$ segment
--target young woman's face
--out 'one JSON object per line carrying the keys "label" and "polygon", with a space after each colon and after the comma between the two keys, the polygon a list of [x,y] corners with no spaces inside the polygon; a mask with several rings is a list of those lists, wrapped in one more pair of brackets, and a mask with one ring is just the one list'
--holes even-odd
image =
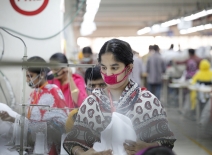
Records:
{"label": "young woman's face", "polygon": [[[124,77],[128,74],[129,74],[130,70],[132,69],[132,65],[125,66],[125,64],[121,62],[116,61],[114,58],[113,54],[109,52],[104,54],[101,57],[101,64],[100,62],[101,68],[101,72],[103,73],[102,76],[105,82],[105,80],[103,74],[105,74],[108,76],[115,74],[118,74],[120,75],[117,76],[117,82],[119,82],[119,83],[111,85],[107,84],[109,86],[107,87],[113,88],[117,88],[123,85],[126,81],[127,80],[128,82],[128,78],[123,79],[125,78]],[[127,68],[123,73],[122,71],[127,67]],[[124,79],[123,81],[121,80]],[[120,74],[119,73],[122,73]]]}
{"label": "young woman's face", "polygon": [[40,85],[40,84],[44,78],[43,79],[41,75],[40,77],[40,74],[35,73],[28,71],[26,71],[26,79],[27,83],[33,82],[32,83],[37,86],[36,87],[37,89]]}

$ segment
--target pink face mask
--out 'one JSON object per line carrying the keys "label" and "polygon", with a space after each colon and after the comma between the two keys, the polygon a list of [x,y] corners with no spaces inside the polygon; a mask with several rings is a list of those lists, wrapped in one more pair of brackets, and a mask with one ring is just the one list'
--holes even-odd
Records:
{"label": "pink face mask", "polygon": [[112,85],[117,84],[121,82],[126,79],[126,77],[130,74],[132,70],[130,70],[130,72],[126,75],[125,75],[123,79],[119,81],[117,80],[117,76],[121,74],[126,71],[126,69],[129,67],[125,67],[123,71],[117,74],[113,74],[109,76],[101,71],[101,73],[104,77],[104,80],[106,84]]}

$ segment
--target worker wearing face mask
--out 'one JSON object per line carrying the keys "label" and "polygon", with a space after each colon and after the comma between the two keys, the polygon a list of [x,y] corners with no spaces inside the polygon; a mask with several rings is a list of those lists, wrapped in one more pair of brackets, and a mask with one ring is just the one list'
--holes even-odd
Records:
{"label": "worker wearing face mask", "polygon": [[[47,80],[53,78],[49,68],[45,67],[29,67],[26,71],[26,81],[33,90],[29,97],[28,104],[33,106],[28,106],[26,118],[29,122],[28,127],[29,142],[29,146],[33,148],[35,140],[34,135],[42,129],[38,131],[34,128],[42,123],[46,122],[47,126],[47,135],[48,133],[47,142],[48,146],[46,152],[50,155],[54,155],[59,153],[60,149],[60,142],[61,136],[65,131],[65,125],[64,123],[67,117],[67,112],[62,108],[66,108],[66,103],[65,98],[61,90],[57,86],[53,84],[49,84]],[[5,111],[0,113],[0,118],[2,121],[6,121],[14,123],[17,118]],[[27,62],[40,63],[45,63],[45,60],[37,56],[35,56],[28,59]],[[48,107],[52,110],[43,109],[43,106]]]}
{"label": "worker wearing face mask", "polygon": [[[47,81],[49,82],[49,83],[57,85],[62,91],[66,101],[67,107],[72,108],[76,108],[80,107],[80,106],[83,101],[87,96],[85,89],[85,84],[84,80],[80,75],[73,73],[71,69],[67,67],[62,67],[64,68],[51,68],[55,79]],[[64,54],[60,53],[54,53],[50,58],[50,62],[63,63],[68,63],[68,59],[67,58]]]}
{"label": "worker wearing face mask", "polygon": [[[162,146],[173,148],[175,140],[176,140],[172,131],[170,130],[166,113],[160,101],[150,92],[145,89],[141,89],[138,84],[129,79],[129,76],[133,68],[133,54],[130,45],[124,41],[116,39],[112,39],[104,43],[104,44],[100,50],[98,57],[98,61],[100,65],[100,70],[103,80],[107,86],[103,89],[94,89],[91,94],[85,99],[80,107],[73,126],[71,130],[66,137],[63,143],[64,148],[68,154],[79,155],[116,155],[114,154],[122,155],[124,154],[131,155],[141,150],[149,147]],[[129,130],[123,125],[127,122],[121,121],[117,122],[117,124],[113,124],[113,119],[116,114],[127,118],[132,126],[132,129],[134,133],[134,140],[127,137]],[[103,131],[105,133],[106,137],[102,135]]]}
{"label": "worker wearing face mask", "polygon": [[[80,61],[81,64],[93,64],[94,63],[93,58],[93,53],[91,48],[89,47],[84,47],[82,50],[83,57]],[[85,72],[87,68],[78,68],[76,72],[76,74],[78,74],[82,76],[84,79],[85,75]]]}

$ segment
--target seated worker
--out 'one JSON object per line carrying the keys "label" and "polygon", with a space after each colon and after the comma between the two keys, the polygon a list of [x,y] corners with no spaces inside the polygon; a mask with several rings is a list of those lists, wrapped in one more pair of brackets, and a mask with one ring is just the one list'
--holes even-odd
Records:
{"label": "seated worker", "polygon": [[[103,89],[107,86],[106,85],[103,79],[102,78],[100,70],[100,67],[98,66],[93,67],[95,68],[88,68],[85,73],[85,75],[86,91],[88,95],[91,95],[93,90],[97,88]],[[73,127],[74,122],[78,111],[78,109],[73,109],[75,110],[72,110],[69,114],[68,118],[66,122],[66,132],[70,132],[72,127]]]}
{"label": "seated worker", "polygon": [[[48,84],[48,78],[47,74],[51,71],[46,67],[28,67],[26,73],[26,81],[31,88],[34,89],[29,98],[28,104],[33,105],[38,105],[36,106],[29,106],[26,120],[27,118],[29,121],[28,128],[29,135],[33,135],[41,130],[35,131],[35,126],[39,126],[41,123],[46,122],[47,124],[47,154],[52,155],[59,153],[60,147],[61,136],[65,131],[65,121],[67,117],[67,113],[61,108],[65,108],[66,105],[64,96],[60,89],[56,85],[52,84]],[[0,113],[0,118],[4,121],[6,121],[14,123],[17,118],[16,118],[9,113],[5,111]],[[45,63],[45,60],[37,56],[35,56],[28,59],[27,62]],[[33,136],[28,136],[28,145],[34,146],[35,138],[33,140]],[[53,110],[47,110],[42,107],[45,105]]]}
{"label": "seated worker", "polygon": [[[0,139],[4,138],[5,136],[6,138],[11,136],[10,132],[11,132],[10,130],[12,126],[13,125],[9,122],[4,121],[0,120],[0,127],[1,125],[0,132],[0,137],[1,137]],[[7,112],[7,114],[8,112],[10,116],[15,117],[18,115],[19,115],[19,114],[12,110],[7,104],[1,103],[0,104],[0,113],[3,111]]]}
{"label": "seated worker", "polygon": [[[82,50],[83,57],[80,59],[80,63],[83,64],[91,64],[95,63],[93,60],[93,53],[91,47],[87,46],[88,47],[84,47]],[[84,78],[85,76],[85,74],[86,68],[79,68],[81,67],[77,68],[76,73],[77,74],[78,74]]]}
{"label": "seated worker", "polygon": [[[53,75],[56,77],[52,80],[49,80],[49,83],[56,84],[62,91],[66,101],[67,107],[72,108],[79,108],[83,101],[87,96],[85,89],[85,84],[84,80],[80,75],[74,74],[72,73],[71,69],[68,69],[68,67],[57,69],[59,68],[52,68]],[[50,62],[67,63],[68,63],[68,61],[65,55],[61,53],[54,53],[50,58]]]}
{"label": "seated worker", "polygon": [[[95,142],[100,142],[101,138],[101,132],[105,130],[108,125],[110,124],[113,112],[119,113],[119,115],[123,115],[129,118],[133,126],[136,135],[137,141],[127,141],[127,138],[123,143],[117,144],[123,148],[127,154],[133,154],[145,148],[152,147],[160,145],[172,148],[174,147],[175,138],[173,132],[170,130],[166,113],[160,101],[150,92],[146,90],[142,90],[138,85],[138,84],[129,79],[129,74],[131,73],[133,66],[133,54],[130,46],[127,42],[117,39],[112,39],[104,43],[104,44],[100,50],[98,58],[98,61],[101,66],[101,74],[107,86],[105,89],[95,89],[83,102],[79,110],[73,127],[66,137],[63,144],[65,150],[71,155],[112,155],[112,151],[110,149],[98,152],[92,148]],[[114,130],[114,132],[119,133],[119,130]]]}
{"label": "seated worker", "polygon": [[88,68],[85,73],[85,79],[86,87],[86,91],[88,95],[91,95],[93,90],[97,88],[103,89],[106,88],[106,85],[101,75],[100,68],[99,66],[95,66],[94,68]]}
{"label": "seated worker", "polygon": [[[208,60],[204,59],[200,61],[199,69],[200,70],[196,72],[196,73],[192,78],[192,79],[191,83],[194,84],[198,83],[201,84],[208,85],[212,85],[212,71],[210,69],[210,64]],[[196,102],[197,95],[196,91],[192,91],[191,94],[190,98],[191,100],[191,110],[193,110],[193,114],[195,112]],[[205,104],[206,104],[206,99],[205,101],[204,95],[207,95],[204,93],[200,93],[199,91],[198,99],[200,102],[200,109],[203,110]],[[208,98],[209,100],[209,95]],[[203,103],[204,101],[205,103]],[[201,96],[203,97],[200,97]]]}

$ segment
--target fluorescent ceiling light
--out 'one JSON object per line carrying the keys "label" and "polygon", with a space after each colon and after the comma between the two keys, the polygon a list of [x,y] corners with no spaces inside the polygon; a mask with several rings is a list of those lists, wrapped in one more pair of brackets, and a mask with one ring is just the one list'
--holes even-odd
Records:
{"label": "fluorescent ceiling light", "polygon": [[93,22],[83,22],[81,25],[80,32],[82,36],[86,36],[92,34],[94,30],[95,32],[96,28],[96,24]]}
{"label": "fluorescent ceiling light", "polygon": [[197,19],[208,15],[207,11],[205,10],[202,11],[195,14],[189,15],[191,16],[184,17],[185,22],[186,21],[189,21]]}
{"label": "fluorescent ceiling light", "polygon": [[137,31],[137,35],[142,35],[150,32],[151,30],[151,28],[150,27],[146,27],[142,29]]}
{"label": "fluorescent ceiling light", "polygon": [[151,29],[151,34],[158,33],[166,32],[170,29],[167,27],[163,27],[159,24],[156,24],[152,26]]}
{"label": "fluorescent ceiling light", "polygon": [[156,24],[151,27],[152,31],[156,32],[159,31],[161,26],[158,24]]}
{"label": "fluorescent ceiling light", "polygon": [[208,15],[212,14],[212,9],[208,10],[204,10],[195,14],[193,14],[189,16],[183,17],[180,19],[175,19],[159,24],[161,25],[157,24],[153,25],[150,29],[150,27],[145,27],[145,28],[138,31],[137,32],[138,36],[139,35],[145,34],[151,32],[152,34],[155,33],[165,32],[169,30],[168,27],[178,24],[178,28],[181,29],[180,32],[181,34],[185,34],[194,32],[199,31],[206,29],[210,29],[211,28],[211,24],[203,25],[205,26],[201,27],[203,26],[190,28],[186,29],[184,29],[182,28],[191,27],[192,24],[191,21]]}
{"label": "fluorescent ceiling light", "polygon": [[212,9],[208,10],[207,11],[208,16],[210,14],[212,14]]}
{"label": "fluorescent ceiling light", "polygon": [[212,28],[212,24],[205,24],[207,25],[202,25],[194,27],[188,29],[180,30],[180,34],[186,34],[193,33],[199,31],[201,31],[207,29],[211,29]]}
{"label": "fluorescent ceiling light", "polygon": [[101,0],[86,0],[86,4],[88,5],[99,4]]}
{"label": "fluorescent ceiling light", "polygon": [[175,25],[179,23],[180,23],[180,19],[174,19],[169,21],[168,21],[161,24],[162,27],[167,27]]}
{"label": "fluorescent ceiling light", "polygon": [[212,28],[212,24],[207,24],[203,27],[206,29],[211,29]]}
{"label": "fluorescent ceiling light", "polygon": [[96,14],[95,14],[91,12],[86,12],[84,15],[84,21],[89,22],[93,22]]}
{"label": "fluorescent ceiling light", "polygon": [[183,20],[187,22],[190,21],[203,17],[208,15],[212,14],[212,9],[208,10],[204,10],[195,14],[189,15],[191,16],[182,17],[180,21],[180,19],[175,19],[165,22],[161,24],[161,27],[167,27],[172,26],[178,24],[183,21]]}
{"label": "fluorescent ceiling light", "polygon": [[149,33],[153,34],[156,33],[167,32],[169,29],[166,27],[161,27],[161,25],[160,24],[156,24],[154,25],[150,28],[151,27],[146,27],[137,31],[137,35],[141,35]]}
{"label": "fluorescent ceiling light", "polygon": [[204,26],[205,25],[201,25],[196,27],[196,31],[201,31],[205,29]]}
{"label": "fluorescent ceiling light", "polygon": [[99,7],[99,5],[87,5],[86,10],[86,12],[97,12]]}
{"label": "fluorescent ceiling light", "polygon": [[86,0],[86,13],[84,15],[83,22],[81,24],[80,32],[82,36],[84,36],[92,34],[96,29],[96,24],[94,22],[95,16],[98,10],[99,6],[101,0]]}
{"label": "fluorescent ceiling light", "polygon": [[197,19],[208,15],[212,14],[212,9],[208,10],[207,11],[205,10],[204,10],[195,14],[193,14],[189,16],[184,17],[185,22],[186,21],[189,21]]}

